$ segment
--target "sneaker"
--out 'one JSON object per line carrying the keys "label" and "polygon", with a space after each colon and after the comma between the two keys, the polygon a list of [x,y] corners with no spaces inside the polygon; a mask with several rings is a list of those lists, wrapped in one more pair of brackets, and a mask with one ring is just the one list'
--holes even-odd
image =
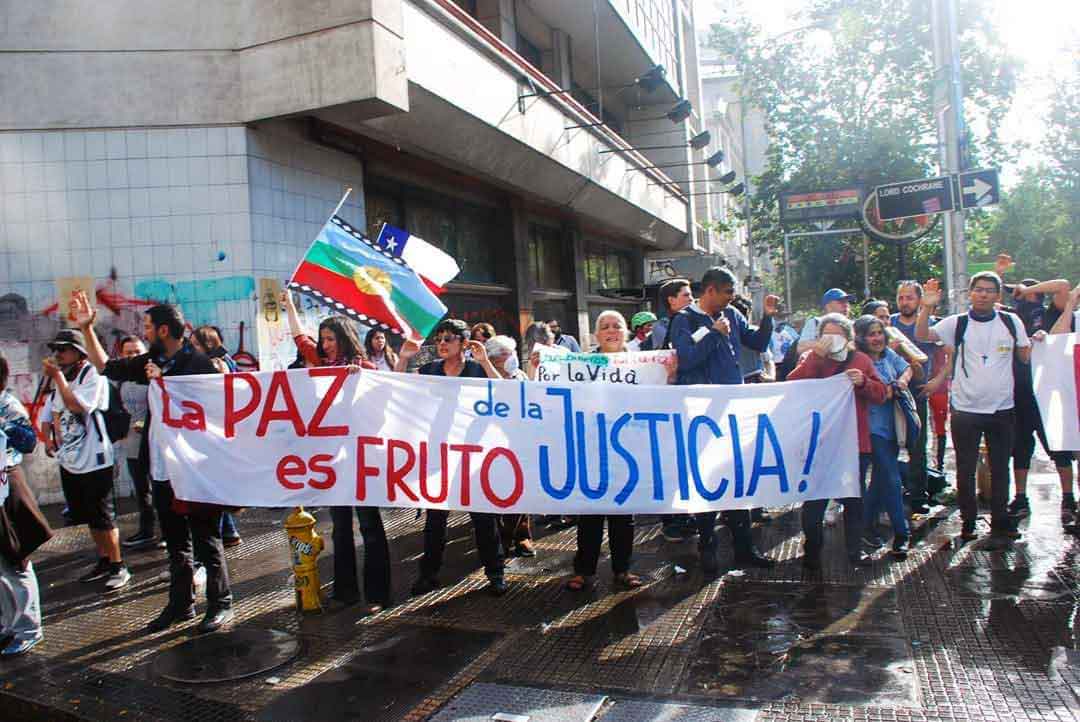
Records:
{"label": "sneaker", "polygon": [[906,559],[910,550],[909,537],[905,535],[899,535],[894,538],[890,553],[893,558],[900,559]]}
{"label": "sneaker", "polygon": [[122,546],[129,548],[142,546],[152,544],[156,538],[152,532],[141,530],[140,531],[122,541]]}
{"label": "sneaker", "polygon": [[854,566],[860,567],[871,566],[873,563],[873,559],[865,552],[860,550],[860,551],[850,553],[848,556],[849,562]]}
{"label": "sneaker", "polygon": [[962,527],[960,538],[963,541],[971,541],[978,538],[975,528],[975,521],[964,521]]}
{"label": "sneaker", "polygon": [[1010,517],[1019,518],[1024,518],[1030,516],[1030,507],[1028,499],[1026,495],[1017,495],[1007,507],[1007,511]]}
{"label": "sneaker", "polygon": [[109,592],[117,591],[127,585],[131,579],[131,575],[127,568],[122,563],[113,567],[110,572],[105,583],[105,589]]}
{"label": "sneaker", "polygon": [[231,548],[239,546],[242,542],[242,539],[239,535],[234,537],[223,537],[222,542],[223,547],[227,548]]}
{"label": "sneaker", "polygon": [[530,539],[522,539],[517,542],[515,546],[515,554],[520,557],[531,558],[536,556],[536,551]]}
{"label": "sneaker", "polygon": [[208,609],[203,619],[197,627],[198,634],[205,634],[215,632],[233,621],[235,616],[234,611],[230,608],[212,609]]}
{"label": "sneaker", "polygon": [[20,655],[27,652],[43,640],[43,633],[39,631],[32,637],[21,639],[12,639],[0,652],[0,656],[8,657]]}
{"label": "sneaker", "polygon": [[1078,517],[1078,509],[1076,499],[1072,494],[1063,496],[1061,504],[1061,521],[1063,526],[1070,526],[1076,523],[1080,517]]}
{"label": "sneaker", "polygon": [[88,583],[100,580],[109,577],[112,570],[110,561],[107,557],[99,558],[96,565],[88,572],[79,578],[79,582]]}
{"label": "sneaker", "polygon": [[193,619],[196,615],[196,607],[193,605],[178,611],[169,606],[162,610],[160,614],[148,623],[146,630],[149,633],[155,633],[163,630],[174,624]]}
{"label": "sneaker", "polygon": [[925,515],[929,514],[930,508],[926,502],[918,501],[920,502],[911,502],[910,509],[912,514]]}
{"label": "sneaker", "polygon": [[490,579],[487,587],[487,591],[490,595],[498,597],[504,596],[509,590],[508,584],[503,577],[496,577]]}

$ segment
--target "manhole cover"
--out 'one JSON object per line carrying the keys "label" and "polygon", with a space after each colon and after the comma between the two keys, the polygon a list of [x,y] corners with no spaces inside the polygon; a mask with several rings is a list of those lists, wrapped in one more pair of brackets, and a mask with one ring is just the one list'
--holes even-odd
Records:
{"label": "manhole cover", "polygon": [[194,684],[222,682],[250,677],[278,667],[293,659],[300,652],[300,641],[292,635],[274,629],[244,629],[201,636],[161,652],[153,664],[157,675],[173,681]]}
{"label": "manhole cover", "polygon": [[487,722],[491,720],[512,720],[516,722],[588,722],[594,718],[606,699],[606,695],[588,694],[485,683],[473,683],[432,718],[430,722]]}

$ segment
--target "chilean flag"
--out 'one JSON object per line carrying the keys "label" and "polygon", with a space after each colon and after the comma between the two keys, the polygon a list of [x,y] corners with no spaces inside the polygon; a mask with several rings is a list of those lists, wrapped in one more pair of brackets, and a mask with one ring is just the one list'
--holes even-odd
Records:
{"label": "chilean flag", "polygon": [[460,269],[454,258],[438,248],[420,238],[411,235],[406,231],[384,223],[378,236],[377,243],[381,248],[404,261],[424,282],[436,294],[442,293],[449,282],[459,274]]}

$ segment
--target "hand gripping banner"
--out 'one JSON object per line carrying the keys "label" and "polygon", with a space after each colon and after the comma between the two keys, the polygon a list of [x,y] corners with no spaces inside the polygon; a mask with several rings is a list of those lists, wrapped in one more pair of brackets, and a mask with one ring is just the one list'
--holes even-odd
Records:
{"label": "hand gripping banner", "polygon": [[858,442],[853,389],[847,377],[740,386],[654,386],[496,381],[362,371],[351,375],[341,366],[287,371],[168,378],[151,385],[151,443],[161,445],[176,497],[190,501],[239,506],[343,505],[450,509],[500,513],[571,514],[658,514],[783,505],[814,499],[858,496]]}

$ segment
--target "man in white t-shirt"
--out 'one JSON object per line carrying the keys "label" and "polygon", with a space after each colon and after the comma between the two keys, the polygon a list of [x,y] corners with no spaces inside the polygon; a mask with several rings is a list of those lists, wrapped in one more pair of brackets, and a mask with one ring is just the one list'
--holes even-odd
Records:
{"label": "man in white t-shirt", "polygon": [[44,429],[48,451],[58,458],[63,490],[75,522],[87,524],[98,553],[98,563],[79,579],[83,582],[105,581],[105,591],[115,591],[127,585],[131,576],[122,561],[118,531],[114,522],[112,503],[114,454],[103,414],[109,403],[109,384],[87,360],[84,336],[79,330],[63,329],[49,345],[54,355],[43,362],[43,371],[54,387],[48,404],[51,411],[48,427]]}
{"label": "man in white t-shirt", "polygon": [[956,457],[958,494],[963,524],[961,538],[966,541],[976,539],[975,524],[977,513],[975,478],[981,439],[985,435],[988,444],[991,478],[991,545],[1000,548],[1019,535],[1007,509],[1010,479],[1009,462],[1015,434],[1015,387],[1013,363],[1030,363],[1031,342],[1020,319],[1015,314],[995,309],[1002,285],[1000,277],[991,271],[972,275],[969,284],[970,312],[945,317],[930,328],[928,319],[941,298],[940,284],[934,279],[926,284],[916,322],[915,336],[918,341],[940,342],[954,359],[950,403],[952,413],[951,430]]}

